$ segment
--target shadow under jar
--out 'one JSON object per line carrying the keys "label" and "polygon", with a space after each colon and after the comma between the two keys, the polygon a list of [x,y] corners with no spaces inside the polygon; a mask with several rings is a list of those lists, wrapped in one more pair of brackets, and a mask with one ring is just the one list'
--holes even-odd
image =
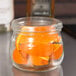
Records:
{"label": "shadow under jar", "polygon": [[46,71],[55,69],[58,65],[60,65],[62,61],[64,56],[63,49],[63,44],[62,39],[60,34],[62,27],[62,22],[54,18],[44,17],[25,17],[23,18],[15,19],[12,23],[13,34],[11,40],[10,55],[12,60],[13,66],[14,66],[19,69],[25,71]]}

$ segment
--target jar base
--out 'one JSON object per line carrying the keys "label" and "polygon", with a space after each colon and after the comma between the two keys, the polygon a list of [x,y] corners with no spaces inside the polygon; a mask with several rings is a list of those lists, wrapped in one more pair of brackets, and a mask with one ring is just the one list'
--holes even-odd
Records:
{"label": "jar base", "polygon": [[48,65],[44,67],[39,68],[35,67],[28,67],[14,63],[13,62],[13,66],[18,69],[23,71],[34,72],[43,72],[55,70],[59,65],[56,66]]}

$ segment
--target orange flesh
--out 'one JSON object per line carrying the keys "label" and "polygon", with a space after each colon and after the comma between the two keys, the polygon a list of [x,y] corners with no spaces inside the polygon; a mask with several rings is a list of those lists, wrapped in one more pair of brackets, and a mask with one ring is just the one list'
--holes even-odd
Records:
{"label": "orange flesh", "polygon": [[27,59],[28,59],[26,54],[25,53],[25,58],[22,56],[20,52],[16,49],[15,49],[13,53],[13,61],[14,59],[15,63],[20,64],[27,64]]}
{"label": "orange flesh", "polygon": [[[58,59],[62,56],[63,50],[63,46],[59,44],[57,45],[58,44],[54,45],[57,49],[54,51],[53,55],[53,59],[57,60]],[[59,47],[56,47],[57,46]],[[54,47],[54,49],[55,49],[55,48]]]}
{"label": "orange flesh", "polygon": [[[37,66],[48,65],[49,61],[48,63],[49,57],[44,57],[34,56],[30,57],[32,58],[32,64]],[[46,59],[45,60],[45,58],[46,58]]]}

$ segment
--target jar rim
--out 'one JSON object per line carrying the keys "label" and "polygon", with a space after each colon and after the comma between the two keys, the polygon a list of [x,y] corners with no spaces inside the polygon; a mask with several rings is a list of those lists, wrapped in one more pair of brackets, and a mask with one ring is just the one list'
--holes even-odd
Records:
{"label": "jar rim", "polygon": [[[45,17],[21,17],[23,18],[14,19],[12,22],[11,29],[12,27],[13,31],[17,31],[28,32],[44,32],[57,31],[61,31],[62,27],[63,27],[62,23],[63,22],[55,18]],[[56,29],[51,29],[54,27]],[[21,29],[24,28],[23,30]]]}

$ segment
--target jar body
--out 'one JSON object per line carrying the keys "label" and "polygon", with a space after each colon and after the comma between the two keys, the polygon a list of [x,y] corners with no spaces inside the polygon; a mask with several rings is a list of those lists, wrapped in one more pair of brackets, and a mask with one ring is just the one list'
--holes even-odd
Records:
{"label": "jar body", "polygon": [[[52,32],[53,31],[49,32],[51,31],[46,32],[41,32],[37,31],[39,29],[40,31],[44,30],[45,31],[45,28],[48,28],[45,26],[39,27],[39,26],[33,29],[37,32],[27,32],[24,30],[28,30],[28,31],[32,29],[27,29],[26,26],[25,26],[20,29],[24,31],[13,32],[12,40],[11,45],[10,53],[12,60],[13,65],[17,68],[22,70],[35,71],[43,71],[56,68],[60,63],[61,65],[61,63],[63,59],[64,54],[63,53],[63,46],[62,39],[60,33],[61,32],[56,32],[55,30]],[[35,27],[34,25],[33,27]],[[54,29],[53,27],[52,29]]]}

